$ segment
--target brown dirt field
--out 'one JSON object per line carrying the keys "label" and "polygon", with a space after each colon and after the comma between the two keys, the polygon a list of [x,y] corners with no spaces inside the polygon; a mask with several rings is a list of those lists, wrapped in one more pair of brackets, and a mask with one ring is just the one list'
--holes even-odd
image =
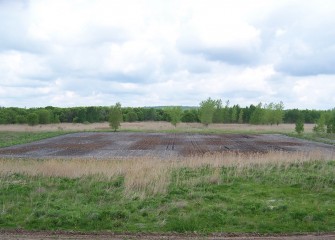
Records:
{"label": "brown dirt field", "polygon": [[[270,125],[261,125],[239,124],[212,124],[205,128],[202,124],[198,123],[179,123],[176,128],[167,122],[138,122],[130,123],[126,122],[121,124],[121,129],[138,130],[156,131],[163,130],[174,130],[172,129],[191,131],[198,131],[203,129],[209,129],[227,131],[266,132],[274,132],[289,133],[294,132],[295,126],[294,124],[290,124]],[[61,130],[68,131],[85,131],[102,130],[106,130],[111,129],[106,121],[105,123],[80,124],[74,123],[49,124],[45,125],[29,126],[25,124],[5,125],[0,125],[0,131],[32,132],[45,131],[57,131]],[[305,124],[304,128],[306,133],[312,132],[314,124]]]}
{"label": "brown dirt field", "polygon": [[26,144],[3,148],[0,149],[0,157],[44,158],[47,157],[81,157],[106,158],[117,157],[152,156],[164,157],[179,156],[186,156],[203,155],[209,153],[241,152],[242,153],[265,153],[273,151],[295,152],[300,151],[320,151],[334,156],[335,152],[335,146],[298,139],[278,134],[191,134],[183,133],[179,134],[167,133],[152,133],[102,132],[98,133],[90,132],[79,133],[69,134],[48,139]]}
{"label": "brown dirt field", "polygon": [[0,229],[0,238],[3,240],[19,240],[56,239],[65,240],[82,239],[105,240],[109,239],[114,240],[137,239],[146,239],[151,240],[166,239],[188,240],[192,239],[201,240],[235,240],[239,239],[246,240],[275,240],[279,239],[286,240],[299,240],[303,239],[310,240],[328,240],[335,239],[335,233],[323,234],[310,234],[288,235],[268,235],[264,236],[249,234],[250,235],[236,234],[212,234],[208,236],[204,236],[193,234],[140,234],[142,233],[134,234],[123,234],[105,233],[89,234],[66,232],[44,232],[22,231],[3,231],[2,233]]}

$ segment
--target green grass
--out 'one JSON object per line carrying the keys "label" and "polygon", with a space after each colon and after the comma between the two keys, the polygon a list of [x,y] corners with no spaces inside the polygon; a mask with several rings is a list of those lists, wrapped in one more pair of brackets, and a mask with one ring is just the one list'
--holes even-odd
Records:
{"label": "green grass", "polygon": [[[226,167],[215,169],[210,167],[190,168],[181,168],[173,171],[170,185],[166,194],[159,194],[142,198],[124,194],[124,178],[120,176],[110,179],[97,175],[72,179],[57,177],[29,176],[22,174],[3,174],[0,178],[0,229],[57,230],[130,232],[196,232],[201,233],[218,232],[251,233],[255,232],[264,233],[331,232],[335,231],[335,161],[316,161],[312,162],[280,166],[276,165],[254,166],[242,168],[234,167]],[[213,178],[214,171],[218,173],[217,177]]]}
{"label": "green grass", "polygon": [[335,145],[335,134],[329,134],[325,133],[321,134],[311,133],[307,133],[299,134],[293,133],[291,134],[286,134],[289,136],[303,139],[312,141],[324,143],[328,144]]}
{"label": "green grass", "polygon": [[68,133],[70,132],[59,131],[55,131],[57,132],[0,132],[0,147],[5,147],[14,145],[23,144],[35,141],[53,137],[63,135]]}

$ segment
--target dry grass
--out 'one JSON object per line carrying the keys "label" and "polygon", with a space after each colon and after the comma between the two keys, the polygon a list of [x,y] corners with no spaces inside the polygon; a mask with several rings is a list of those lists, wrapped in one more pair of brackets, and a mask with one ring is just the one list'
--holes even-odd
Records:
{"label": "dry grass", "polygon": [[[130,123],[126,122],[121,124],[121,129],[125,130],[146,131],[174,130],[185,131],[200,131],[204,129],[210,130],[233,131],[244,132],[275,132],[290,133],[294,132],[295,125],[293,124],[268,125],[261,125],[239,124],[211,124],[206,129],[202,124],[198,123],[179,123],[176,128],[167,122],[138,122]],[[44,125],[30,126],[23,124],[4,125],[0,125],[0,131],[25,132],[53,131],[58,131],[62,130],[67,131],[85,131],[108,130],[110,129],[109,125],[106,121],[106,123],[98,123],[86,124],[72,123],[50,124]],[[311,133],[315,124],[305,124],[305,133]]]}
{"label": "dry grass", "polygon": [[[295,124],[290,124],[270,125],[262,125],[240,124],[211,124],[207,127],[200,123],[179,123],[175,129],[170,123],[166,122],[137,122],[135,123],[123,123],[121,127],[122,129],[139,130],[153,130],[157,131],[162,130],[177,130],[196,131],[200,131],[205,129],[208,130],[218,130],[232,132],[236,131],[241,132],[274,132],[291,133],[295,131]],[[314,124],[305,124],[305,133],[313,132]]]}
{"label": "dry grass", "polygon": [[[319,160],[333,160],[335,156],[330,156],[320,152],[298,152],[294,153],[280,152],[271,152],[266,154],[229,154],[225,153],[209,154],[204,156],[182,157],[176,157],[168,159],[162,159],[155,157],[140,157],[128,159],[107,159],[103,160],[91,159],[72,159],[68,160],[54,159],[41,160],[29,159],[0,159],[0,176],[16,173],[22,173],[31,176],[63,177],[70,178],[78,178],[86,176],[93,176],[111,179],[118,176],[123,176],[125,183],[125,191],[126,195],[138,195],[142,197],[149,195],[161,193],[165,193],[171,181],[172,172],[177,169],[184,168],[189,168],[193,169],[206,166],[213,168],[212,176],[199,180],[212,183],[217,183],[221,182],[220,167],[233,167],[234,170],[230,173],[235,175],[242,174],[245,169],[256,168],[261,168],[268,165],[281,166],[288,166],[292,163],[301,164],[305,162]],[[190,186],[196,184],[195,182],[189,182]]]}

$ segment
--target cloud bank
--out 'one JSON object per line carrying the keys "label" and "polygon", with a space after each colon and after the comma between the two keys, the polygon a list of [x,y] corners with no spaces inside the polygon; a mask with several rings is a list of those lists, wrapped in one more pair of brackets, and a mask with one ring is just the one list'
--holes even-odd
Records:
{"label": "cloud bank", "polygon": [[0,1],[0,106],[36,107],[47,106],[111,105],[119,101],[125,106],[190,105],[196,105],[207,97],[229,99],[231,103],[243,106],[260,102],[284,102],[287,108],[329,109],[334,107],[335,73],[335,16],[335,2],[326,0],[321,4],[316,1],[272,1],[267,0],[245,1],[193,0],[169,1],[140,0],[112,1],[108,0],[94,1],[83,0],[75,1],[21,0],[23,1]]}

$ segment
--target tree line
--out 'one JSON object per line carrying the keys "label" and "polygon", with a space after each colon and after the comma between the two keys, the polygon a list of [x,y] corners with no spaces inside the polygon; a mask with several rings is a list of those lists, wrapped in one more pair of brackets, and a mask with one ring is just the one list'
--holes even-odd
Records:
{"label": "tree line", "polygon": [[[224,104],[220,98],[216,100],[209,98],[200,102],[199,107],[122,107],[119,103],[120,114],[119,119],[126,122],[145,121],[169,121],[175,126],[180,122],[200,122],[206,125],[213,123],[235,123],[268,124],[295,123],[299,120],[304,123],[320,123],[319,131],[333,131],[332,122],[335,121],[335,110],[307,110],[291,109],[285,110],[283,102],[275,103],[261,103],[244,107],[237,105],[232,105],[227,100]],[[86,123],[105,122],[110,120],[110,116],[114,107],[98,106],[61,108],[49,106],[44,108],[32,108],[0,107],[0,124],[28,124],[30,125],[56,123]]]}

